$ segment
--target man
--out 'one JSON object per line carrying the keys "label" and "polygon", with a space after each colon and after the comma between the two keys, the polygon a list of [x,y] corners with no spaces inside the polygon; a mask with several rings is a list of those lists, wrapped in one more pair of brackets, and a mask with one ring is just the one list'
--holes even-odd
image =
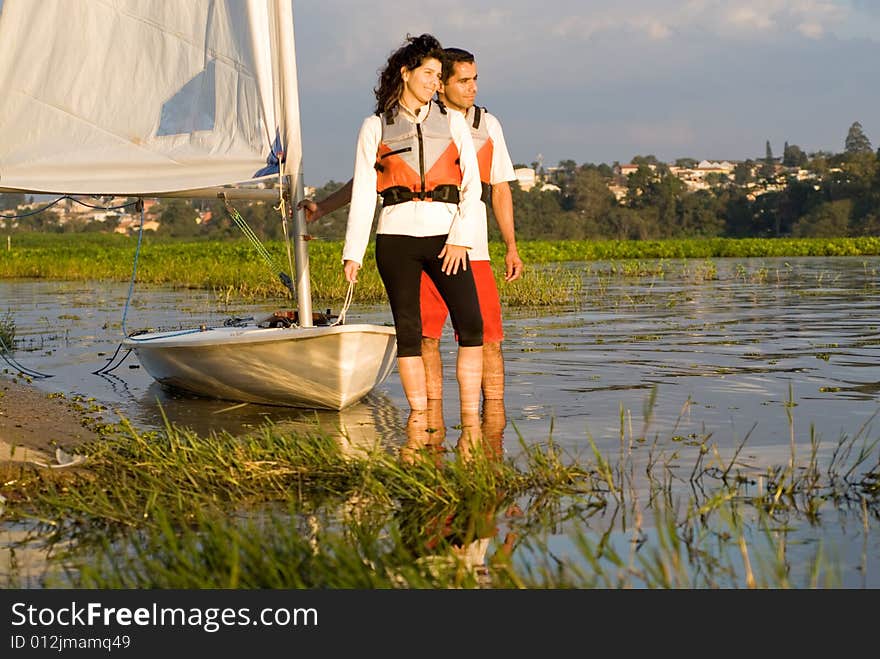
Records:
{"label": "man", "polygon": [[[489,260],[486,204],[491,203],[501,236],[506,246],[504,281],[509,282],[520,278],[524,267],[516,246],[512,198],[508,182],[516,178],[500,124],[494,116],[474,104],[477,91],[477,69],[473,54],[461,49],[447,48],[444,53],[439,99],[449,110],[461,112],[469,125],[477,152],[483,189],[482,220],[478,237],[469,253],[484,323],[482,394],[484,400],[504,400],[504,366],[501,345],[503,334],[500,299]],[[422,357],[425,365],[428,400],[442,400],[442,363],[439,350],[440,339],[448,311],[430,279],[423,275],[420,298],[422,313]],[[304,209],[307,221],[312,222],[348,203],[351,197],[352,183],[352,180],[320,202],[305,199],[299,206]]]}

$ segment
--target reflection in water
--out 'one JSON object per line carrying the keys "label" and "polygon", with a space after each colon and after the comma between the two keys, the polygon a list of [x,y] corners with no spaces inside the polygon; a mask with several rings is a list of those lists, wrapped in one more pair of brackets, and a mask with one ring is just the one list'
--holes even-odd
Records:
{"label": "reflection in water", "polygon": [[378,451],[396,451],[399,445],[402,432],[398,409],[387,395],[380,392],[372,394],[367,398],[340,411],[324,410],[300,410],[301,415],[283,420],[266,419],[263,423],[270,423],[275,431],[297,436],[309,436],[316,433],[337,439],[343,455],[352,458],[365,458]]}
{"label": "reflection in water", "polygon": [[429,399],[427,410],[411,410],[406,425],[406,442],[401,451],[401,459],[404,463],[411,464],[422,458],[426,458],[433,462],[439,467],[442,461],[443,445],[446,435],[446,429],[443,414],[443,404],[441,400]]}
{"label": "reflection in water", "polygon": [[[503,491],[494,490],[467,497],[438,497],[443,503],[433,505],[418,501],[401,507],[398,517],[402,540],[406,548],[421,562],[443,561],[452,558],[472,571],[480,583],[489,583],[488,562],[495,559],[506,561],[510,558],[517,535],[508,529],[492,554],[492,559],[487,559],[488,550],[500,531],[499,516],[502,512],[506,520],[523,514]],[[504,400],[485,401],[478,429],[463,427],[456,444],[455,456],[465,478],[469,464],[490,465],[503,459],[503,434],[506,423]],[[411,415],[407,426],[408,442],[400,457],[404,464],[412,464],[420,458],[437,468],[443,469],[446,452],[442,445],[446,435],[440,401],[431,401],[429,410]]]}
{"label": "reflection in water", "polygon": [[403,433],[399,408],[385,392],[374,391],[357,403],[339,411],[282,407],[198,398],[186,394],[167,391],[157,384],[150,391],[155,394],[152,405],[144,401],[140,409],[158,416],[164,415],[170,423],[205,436],[211,433],[225,432],[235,436],[240,436],[259,432],[267,426],[278,432],[307,436],[317,433],[336,438],[345,455],[366,455],[376,450],[389,450],[399,444]]}

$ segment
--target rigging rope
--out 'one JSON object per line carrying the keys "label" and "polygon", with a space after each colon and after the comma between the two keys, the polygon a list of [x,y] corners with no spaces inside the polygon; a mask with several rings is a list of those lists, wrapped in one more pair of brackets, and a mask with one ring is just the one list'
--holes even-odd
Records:
{"label": "rigging rope", "polygon": [[345,298],[341,309],[336,320],[332,323],[330,323],[331,326],[344,324],[345,320],[346,314],[351,304],[353,298],[354,282],[349,282],[349,284]]}
{"label": "rigging rope", "polygon": [[228,199],[224,195],[223,200],[228,213],[235,224],[237,225],[252,244],[258,253],[268,265],[294,297],[296,295],[291,277],[281,268],[237,210],[231,205]]}
{"label": "rigging rope", "polygon": [[[287,210],[286,198],[283,191],[283,186],[280,187],[281,192],[279,206],[274,209],[281,211],[282,221],[282,228],[285,239],[289,270],[292,275],[287,278],[290,283],[290,289],[294,299],[296,299],[296,292],[293,287],[292,276],[294,272],[293,258],[287,220],[288,211]],[[279,174],[279,182],[282,178]],[[280,166],[279,173],[280,175]]]}
{"label": "rigging rope", "polygon": [[126,300],[122,318],[122,326],[123,336],[127,336],[126,323],[127,314],[133,291],[137,269],[138,259],[142,242],[145,220],[143,199],[139,198],[136,203],[136,207],[140,212],[140,225],[137,244],[133,264],[128,294]]}
{"label": "rigging rope", "polygon": [[[0,219],[20,219],[41,213],[51,208],[64,200],[68,200],[86,207],[99,210],[116,210],[132,206],[140,205],[142,215],[141,220],[141,228],[143,228],[143,203],[140,199],[134,202],[110,206],[90,204],[70,195],[63,195],[36,209],[25,213],[5,214],[0,214]],[[11,347],[7,346],[0,336],[0,353],[6,363],[23,374],[35,378],[47,378],[54,376],[25,367],[11,357]],[[125,321],[123,316],[123,331]],[[131,288],[129,294],[129,300],[131,295]],[[128,301],[126,301],[126,310],[128,305]],[[100,370],[93,373],[101,373]],[[125,355],[120,362],[124,361]],[[139,240],[138,247],[141,245]],[[118,354],[119,346],[116,352]]]}
{"label": "rigging rope", "polygon": [[102,206],[92,205],[74,197],[69,195],[64,195],[35,210],[24,213],[10,215],[0,214],[0,219],[19,219],[38,214],[45,211],[64,200],[69,200],[86,207],[99,210],[115,210],[135,205],[137,205],[137,201],[114,206]]}

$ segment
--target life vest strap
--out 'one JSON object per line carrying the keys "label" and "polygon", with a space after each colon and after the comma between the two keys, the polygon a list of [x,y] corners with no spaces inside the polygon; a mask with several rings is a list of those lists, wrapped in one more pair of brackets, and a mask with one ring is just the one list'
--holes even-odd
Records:
{"label": "life vest strap", "polygon": [[389,206],[412,201],[433,201],[454,204],[458,204],[460,199],[458,186],[445,184],[425,192],[414,192],[409,188],[402,186],[393,186],[380,192],[383,200],[383,206]]}
{"label": "life vest strap", "polygon": [[481,108],[478,106],[474,106],[474,119],[472,125],[474,130],[478,130],[481,122]]}

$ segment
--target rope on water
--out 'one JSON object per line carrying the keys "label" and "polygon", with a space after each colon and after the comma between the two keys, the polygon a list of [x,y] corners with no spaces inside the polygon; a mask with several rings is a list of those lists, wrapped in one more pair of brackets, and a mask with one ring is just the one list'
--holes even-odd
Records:
{"label": "rope on water", "polygon": [[110,372],[114,370],[123,363],[123,362],[132,351],[132,349],[128,349],[115,365],[113,363],[122,348],[121,342],[117,347],[113,355],[108,359],[106,365],[90,373],[97,375],[102,375]]}
{"label": "rope on water", "polygon": [[54,377],[50,374],[42,373],[23,366],[11,357],[11,350],[0,336],[0,353],[6,363],[24,375],[39,379]]}

